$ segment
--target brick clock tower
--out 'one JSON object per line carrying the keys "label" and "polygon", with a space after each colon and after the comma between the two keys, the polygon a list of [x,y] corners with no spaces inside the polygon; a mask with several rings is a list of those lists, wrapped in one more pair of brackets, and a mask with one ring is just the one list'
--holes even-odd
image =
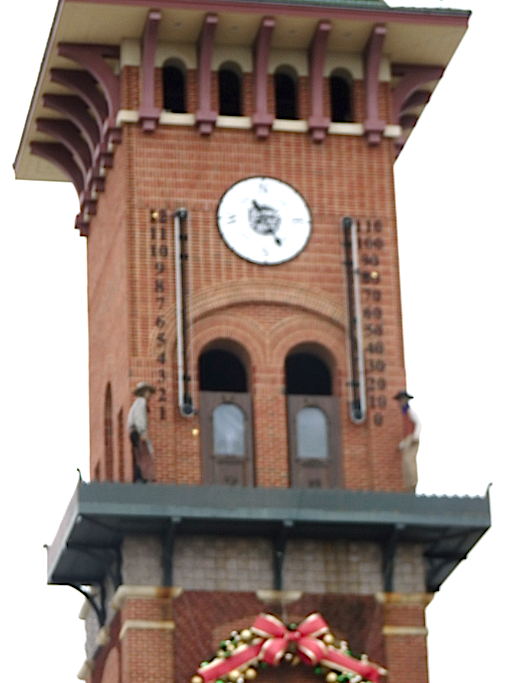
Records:
{"label": "brick clock tower", "polygon": [[[79,483],[48,553],[48,583],[73,586],[85,595],[86,659],[77,676],[92,683],[243,683],[257,678],[265,683],[360,680],[421,683],[427,682],[425,608],[432,596],[489,526],[489,499],[416,497],[404,484],[399,446],[404,433],[403,416],[392,396],[405,388],[393,175],[394,162],[466,30],[468,11],[392,9],[379,0],[120,0],[60,0],[15,165],[19,178],[72,181],[81,201],[76,227],[88,242],[91,455],[91,481]],[[126,420],[139,382],[153,384],[148,432],[153,446],[154,483],[137,482]]]}

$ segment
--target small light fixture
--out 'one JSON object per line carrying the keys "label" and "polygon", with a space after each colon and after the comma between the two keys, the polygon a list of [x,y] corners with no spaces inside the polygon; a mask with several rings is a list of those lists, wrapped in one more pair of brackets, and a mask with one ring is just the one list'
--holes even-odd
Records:
{"label": "small light fixture", "polygon": [[379,272],[377,271],[372,271],[370,274],[371,281],[372,280],[378,280],[379,278]]}
{"label": "small light fixture", "polygon": [[199,428],[193,428],[191,434],[192,432],[192,436],[197,437],[199,434],[200,433]]}

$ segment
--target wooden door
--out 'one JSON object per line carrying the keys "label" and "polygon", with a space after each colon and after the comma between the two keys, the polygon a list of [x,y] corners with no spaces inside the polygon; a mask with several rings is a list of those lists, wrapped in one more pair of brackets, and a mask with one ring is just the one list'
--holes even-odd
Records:
{"label": "wooden door", "polygon": [[335,488],[341,486],[341,469],[339,403],[337,396],[303,395],[290,395],[287,397],[288,405],[289,439],[291,486],[299,488]]}
{"label": "wooden door", "polygon": [[235,486],[254,486],[254,465],[253,452],[251,395],[247,393],[227,392],[200,392],[201,447],[202,463],[202,480],[204,484],[219,484]]}

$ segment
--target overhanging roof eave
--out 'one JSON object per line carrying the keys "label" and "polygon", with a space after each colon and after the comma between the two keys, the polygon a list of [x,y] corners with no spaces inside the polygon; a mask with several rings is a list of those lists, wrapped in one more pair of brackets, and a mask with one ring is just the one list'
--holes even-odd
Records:
{"label": "overhanging roof eave", "polygon": [[[75,583],[84,583],[102,571],[92,557],[119,548],[124,536],[131,534],[162,534],[177,521],[176,533],[183,535],[199,534],[212,536],[218,534],[256,536],[272,538],[282,532],[289,538],[312,538],[357,540],[385,543],[395,530],[399,542],[421,544],[436,557],[445,558],[437,567],[434,590],[439,588],[441,574],[445,578],[478,541],[490,525],[489,502],[488,498],[441,498],[416,496],[405,494],[350,491],[319,491],[304,489],[237,489],[229,487],[199,487],[153,484],[81,484],[77,488],[48,556],[48,583],[68,583],[73,575]],[[86,548],[94,550],[86,556]]]}

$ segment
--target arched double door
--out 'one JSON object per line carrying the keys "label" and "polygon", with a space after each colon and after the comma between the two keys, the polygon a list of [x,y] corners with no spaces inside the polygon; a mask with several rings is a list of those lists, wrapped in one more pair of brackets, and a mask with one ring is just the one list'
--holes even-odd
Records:
{"label": "arched double door", "polygon": [[[203,483],[237,486],[255,486],[255,472],[252,409],[252,400],[248,385],[248,376],[239,351],[212,348],[205,351],[199,358],[202,473]],[[316,353],[296,350],[288,355],[285,365],[285,376],[287,403],[290,481],[293,488],[334,488],[341,486],[340,427],[338,397],[332,393],[332,376],[328,364]]]}

